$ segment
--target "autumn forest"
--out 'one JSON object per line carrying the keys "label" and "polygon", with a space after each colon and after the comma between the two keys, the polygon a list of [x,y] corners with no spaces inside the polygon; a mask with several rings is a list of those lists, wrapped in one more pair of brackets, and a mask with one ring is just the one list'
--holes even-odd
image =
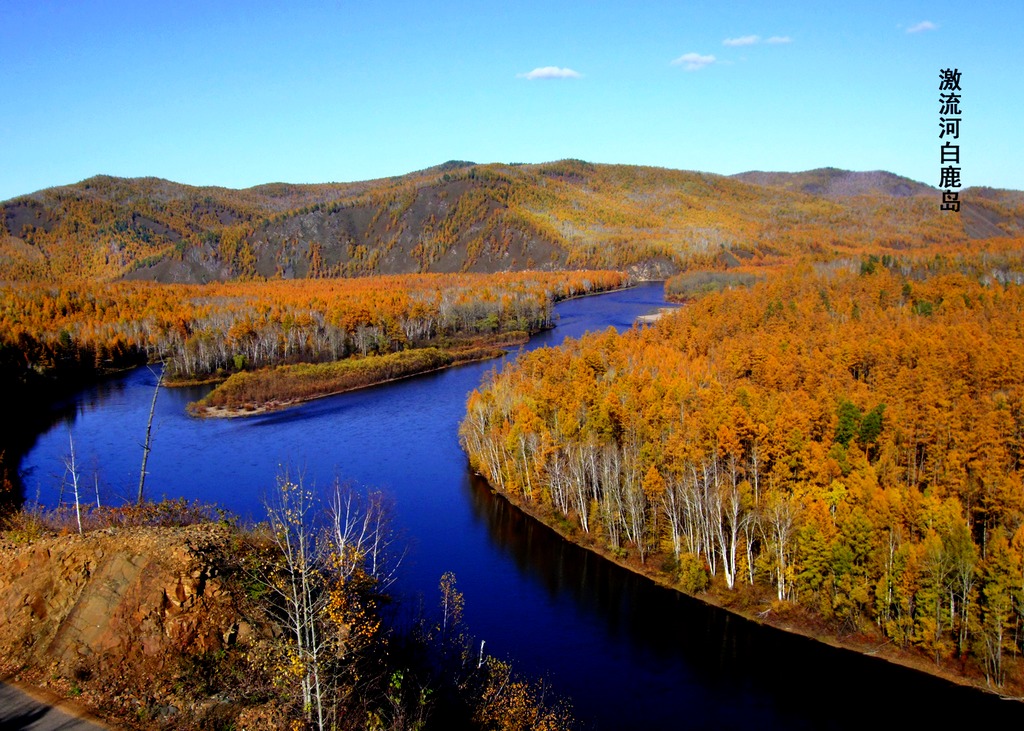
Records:
{"label": "autumn forest", "polygon": [[[460,434],[473,463],[496,488],[557,524],[568,534],[691,593],[710,591],[723,603],[746,607],[770,590],[773,612],[805,611],[839,636],[865,634],[928,653],[937,664],[971,662],[990,685],[1019,684],[1024,635],[1024,487],[1022,480],[1024,388],[1020,251],[977,265],[971,259],[876,257],[824,266],[800,265],[753,287],[706,295],[647,328],[592,334],[563,348],[527,353],[471,397]],[[1013,284],[992,278],[1000,270]]]}
{"label": "autumn forest", "polygon": [[[511,357],[469,396],[458,435],[471,467],[493,490],[572,541],[652,579],[737,613],[1012,696],[1024,697],[1024,192],[974,188],[962,191],[963,213],[940,212],[934,189],[895,175],[834,170],[726,176],[565,160],[541,165],[450,163],[400,177],[362,183],[264,186],[240,191],[101,177],[0,202],[0,389],[36,432],[46,428],[41,413],[81,386],[138,365],[161,365],[164,386],[217,384],[188,410],[197,417],[245,415],[467,362],[502,356],[554,324],[555,302],[658,279],[676,307],[622,333],[611,329]],[[20,504],[19,461],[30,445],[20,426],[5,424],[0,434],[2,490]],[[493,709],[479,728],[523,728]]]}

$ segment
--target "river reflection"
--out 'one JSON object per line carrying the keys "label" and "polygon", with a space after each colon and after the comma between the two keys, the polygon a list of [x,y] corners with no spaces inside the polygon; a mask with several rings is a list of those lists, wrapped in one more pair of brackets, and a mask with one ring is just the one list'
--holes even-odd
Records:
{"label": "river reflection", "polygon": [[626,697],[658,699],[651,703],[607,703],[599,716],[580,715],[598,729],[678,728],[683,729],[857,729],[885,727],[976,722],[980,718],[1022,719],[1020,706],[901,668],[753,623],[659,586],[570,543],[527,516],[494,493],[483,478],[472,475],[467,490],[476,518],[486,524],[493,544],[513,562],[521,574],[543,588],[549,605],[574,616],[556,628],[538,622],[534,642],[542,647],[563,647],[567,652],[546,655],[547,671],[558,675],[557,687],[569,689],[574,697]]}

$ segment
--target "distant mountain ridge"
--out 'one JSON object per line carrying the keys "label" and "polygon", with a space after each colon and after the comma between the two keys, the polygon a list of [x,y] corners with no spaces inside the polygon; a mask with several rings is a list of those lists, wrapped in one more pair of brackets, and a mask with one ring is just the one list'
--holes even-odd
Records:
{"label": "distant mountain ridge", "polygon": [[904,197],[916,195],[935,195],[936,189],[908,178],[884,171],[854,172],[830,167],[795,173],[751,171],[731,176],[732,178],[756,185],[781,187],[791,191],[833,198],[877,194]]}
{"label": "distant mountain ridge", "polygon": [[93,177],[76,184],[47,189],[0,203],[0,280],[129,279],[188,282],[267,277],[327,277],[427,271],[498,271],[524,269],[595,268],[628,269],[641,276],[665,276],[688,266],[729,266],[767,262],[795,254],[842,255],[877,246],[899,249],[980,238],[1024,235],[1024,192],[981,188],[964,190],[962,216],[939,211],[938,190],[884,171],[855,172],[826,168],[798,173],[747,172],[732,177],[651,167],[592,164],[575,159],[542,164],[477,164],[458,160],[401,176],[361,182],[302,185],[274,183],[241,190],[189,186],[155,178]]}

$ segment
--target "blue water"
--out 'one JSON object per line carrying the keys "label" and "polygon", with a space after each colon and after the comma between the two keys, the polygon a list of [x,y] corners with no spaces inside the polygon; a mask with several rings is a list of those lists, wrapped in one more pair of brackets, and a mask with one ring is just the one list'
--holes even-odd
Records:
{"label": "blue water", "polygon": [[[440,574],[452,570],[465,597],[465,619],[472,633],[485,640],[487,653],[512,660],[518,670],[546,678],[554,692],[571,698],[576,714],[588,728],[604,730],[674,728],[844,729],[970,719],[1021,716],[1021,708],[896,668],[753,625],[645,581],[567,543],[497,498],[471,471],[456,438],[467,395],[498,362],[469,365],[320,400],[277,413],[234,420],[195,420],[185,414],[184,407],[207,389],[162,389],[157,405],[146,495],[214,501],[244,518],[261,519],[264,501],[284,465],[324,493],[336,479],[387,491],[395,501],[395,522],[409,548],[396,588],[409,604],[435,605]],[[55,504],[71,433],[84,482],[98,481],[104,502],[134,498],[155,376],[144,368],[80,394],[67,417],[41,436],[21,464],[27,499]],[[630,328],[636,317],[664,305],[660,283],[558,304],[559,326],[532,339],[529,348],[555,344],[589,330]],[[911,709],[910,698],[927,696],[926,706]]]}

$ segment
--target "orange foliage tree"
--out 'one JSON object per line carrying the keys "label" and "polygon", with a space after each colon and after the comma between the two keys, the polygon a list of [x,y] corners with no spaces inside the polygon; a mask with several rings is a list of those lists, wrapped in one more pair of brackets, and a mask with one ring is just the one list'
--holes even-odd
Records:
{"label": "orange foliage tree", "polygon": [[1024,618],[1024,472],[1024,288],[992,281],[993,270],[1021,271],[1018,256],[1000,262],[986,260],[968,277],[956,262],[867,260],[848,268],[803,266],[748,289],[708,295],[649,328],[596,333],[558,349],[543,349],[525,355],[469,398],[460,436],[475,469],[512,498],[553,512],[611,551],[647,562],[654,554],[684,587],[701,588],[701,571],[727,591],[770,587],[777,601],[800,604],[839,628],[874,630],[902,645],[921,647],[937,657],[974,657],[995,685],[1004,682],[1006,653],[1024,650],[1017,627]]}

